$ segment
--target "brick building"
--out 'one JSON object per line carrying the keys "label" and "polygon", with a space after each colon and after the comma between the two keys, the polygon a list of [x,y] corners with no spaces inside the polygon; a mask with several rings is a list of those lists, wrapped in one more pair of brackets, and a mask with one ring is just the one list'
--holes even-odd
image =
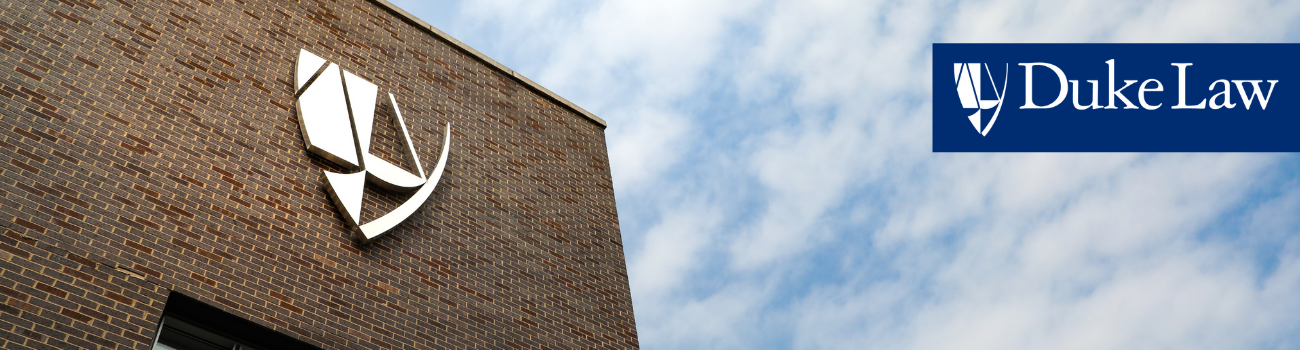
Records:
{"label": "brick building", "polygon": [[[0,349],[256,348],[260,349],[637,348],[637,340],[603,130],[605,122],[382,0],[258,1],[22,0],[0,4],[0,263]],[[337,206],[323,172],[345,173],[353,171],[307,148],[297,103],[299,59],[303,50],[379,87],[370,154],[409,171],[416,168],[403,151],[411,148],[427,168],[445,158],[445,171],[426,200],[410,217],[367,244]],[[368,185],[359,215],[362,222],[397,211],[415,195]],[[394,124],[393,102],[399,103],[404,125]],[[348,83],[350,109],[356,111],[354,83]]]}

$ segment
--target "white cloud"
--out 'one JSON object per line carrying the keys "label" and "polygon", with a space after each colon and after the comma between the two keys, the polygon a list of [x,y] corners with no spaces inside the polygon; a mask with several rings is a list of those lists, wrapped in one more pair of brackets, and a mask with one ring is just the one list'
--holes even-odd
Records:
{"label": "white cloud", "polygon": [[[650,310],[646,313],[637,315],[638,329],[641,345],[646,348],[687,349],[741,349],[762,347],[762,337],[755,337],[762,327],[764,315],[755,305],[760,305],[770,298],[770,286],[753,283],[735,283],[705,298],[693,300],[667,300],[675,303],[654,303],[649,305],[673,305],[665,310]],[[645,309],[638,305],[638,312]]]}
{"label": "white cloud", "polygon": [[609,148],[610,159],[617,193],[626,193],[633,190],[654,190],[650,184],[656,182],[672,165],[676,164],[688,149],[685,139],[689,137],[688,132],[696,126],[688,117],[674,111],[652,108],[644,108],[639,111],[625,111],[623,121],[608,128]]}
{"label": "white cloud", "polygon": [[639,299],[647,300],[664,297],[662,293],[675,291],[684,281],[685,277],[700,265],[699,256],[702,249],[709,245],[714,238],[712,234],[722,216],[707,206],[697,204],[666,208],[667,213],[664,220],[648,230],[641,245],[643,247],[638,259],[633,260],[629,266],[629,274],[638,275],[636,279],[632,280],[632,289]]}
{"label": "white cloud", "polygon": [[987,42],[1010,41],[1049,42],[1269,42],[1281,39],[1300,7],[1298,3],[1253,0],[1241,1],[1172,1],[1166,0],[1144,1],[1057,1],[1041,2],[1021,0],[966,1],[957,5],[958,12],[944,32],[947,42]]}
{"label": "white cloud", "polygon": [[[1260,347],[1295,330],[1299,268],[1293,251],[1264,279],[1250,255],[1229,245],[1207,243],[1198,233],[1225,212],[1240,205],[1253,176],[1272,164],[1273,157],[1230,155],[1173,155],[1138,158],[1122,167],[1112,167],[1107,176],[1079,176],[1060,185],[1080,189],[1077,195],[1039,202],[1039,207],[1001,207],[1003,191],[986,192],[987,207],[973,212],[993,217],[965,222],[949,243],[931,236],[902,239],[868,252],[881,255],[894,251],[943,251],[951,256],[918,268],[904,255],[883,269],[898,269],[898,278],[879,280],[850,279],[843,283],[817,287],[793,307],[799,316],[795,345],[804,348],[860,348],[861,344],[880,344],[886,348],[937,349],[1027,349],[1060,348],[1095,349],[1165,348],[1215,349]],[[1300,189],[1291,185],[1285,194],[1243,217],[1260,218],[1295,205],[1293,199]],[[905,206],[943,202],[928,195],[903,194],[911,200],[893,202]],[[1293,224],[1283,227],[1267,225],[1290,233],[1300,228]],[[1097,155],[1068,155],[1064,158],[1089,159]],[[998,187],[978,184],[950,186]]]}

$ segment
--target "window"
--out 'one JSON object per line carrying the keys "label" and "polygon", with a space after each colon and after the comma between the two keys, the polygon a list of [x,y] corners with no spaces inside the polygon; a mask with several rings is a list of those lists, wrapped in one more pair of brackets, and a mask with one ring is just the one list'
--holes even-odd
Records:
{"label": "window", "polygon": [[170,294],[161,319],[152,349],[157,350],[260,350],[283,349],[319,350],[320,349],[200,302],[187,296],[174,291]]}
{"label": "window", "polygon": [[252,350],[256,348],[237,343],[230,339],[172,317],[164,316],[161,322],[159,333],[152,349],[157,350]]}

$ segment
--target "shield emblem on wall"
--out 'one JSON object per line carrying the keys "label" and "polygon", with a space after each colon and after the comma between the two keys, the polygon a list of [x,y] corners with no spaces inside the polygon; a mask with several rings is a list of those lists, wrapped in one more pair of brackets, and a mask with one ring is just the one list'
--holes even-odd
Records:
{"label": "shield emblem on wall", "polygon": [[[398,132],[407,157],[414,163],[414,173],[371,154],[370,149],[373,124],[379,95],[378,86],[343,69],[339,66],[305,50],[301,50],[295,67],[296,109],[304,143],[309,151],[333,162],[352,172],[341,173],[323,170],[327,189],[337,208],[360,242],[367,243],[383,235],[408,218],[429,198],[444,171],[450,147],[450,123],[446,124],[442,152],[432,172],[426,175],[411,140],[397,101],[391,93],[387,94],[390,104],[393,126]],[[414,193],[409,199],[390,212],[363,224],[360,217],[363,202],[364,186],[368,182],[390,191]]]}

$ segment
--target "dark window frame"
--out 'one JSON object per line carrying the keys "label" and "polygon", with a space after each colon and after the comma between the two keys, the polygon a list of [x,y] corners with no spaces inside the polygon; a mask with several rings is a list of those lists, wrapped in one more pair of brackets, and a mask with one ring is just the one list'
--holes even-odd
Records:
{"label": "dark window frame", "polygon": [[168,322],[180,323],[182,328],[197,328],[216,336],[228,339],[238,344],[235,348],[302,350],[323,350],[316,347],[253,322],[226,312],[178,292],[171,291],[159,322],[152,346],[156,346]]}

